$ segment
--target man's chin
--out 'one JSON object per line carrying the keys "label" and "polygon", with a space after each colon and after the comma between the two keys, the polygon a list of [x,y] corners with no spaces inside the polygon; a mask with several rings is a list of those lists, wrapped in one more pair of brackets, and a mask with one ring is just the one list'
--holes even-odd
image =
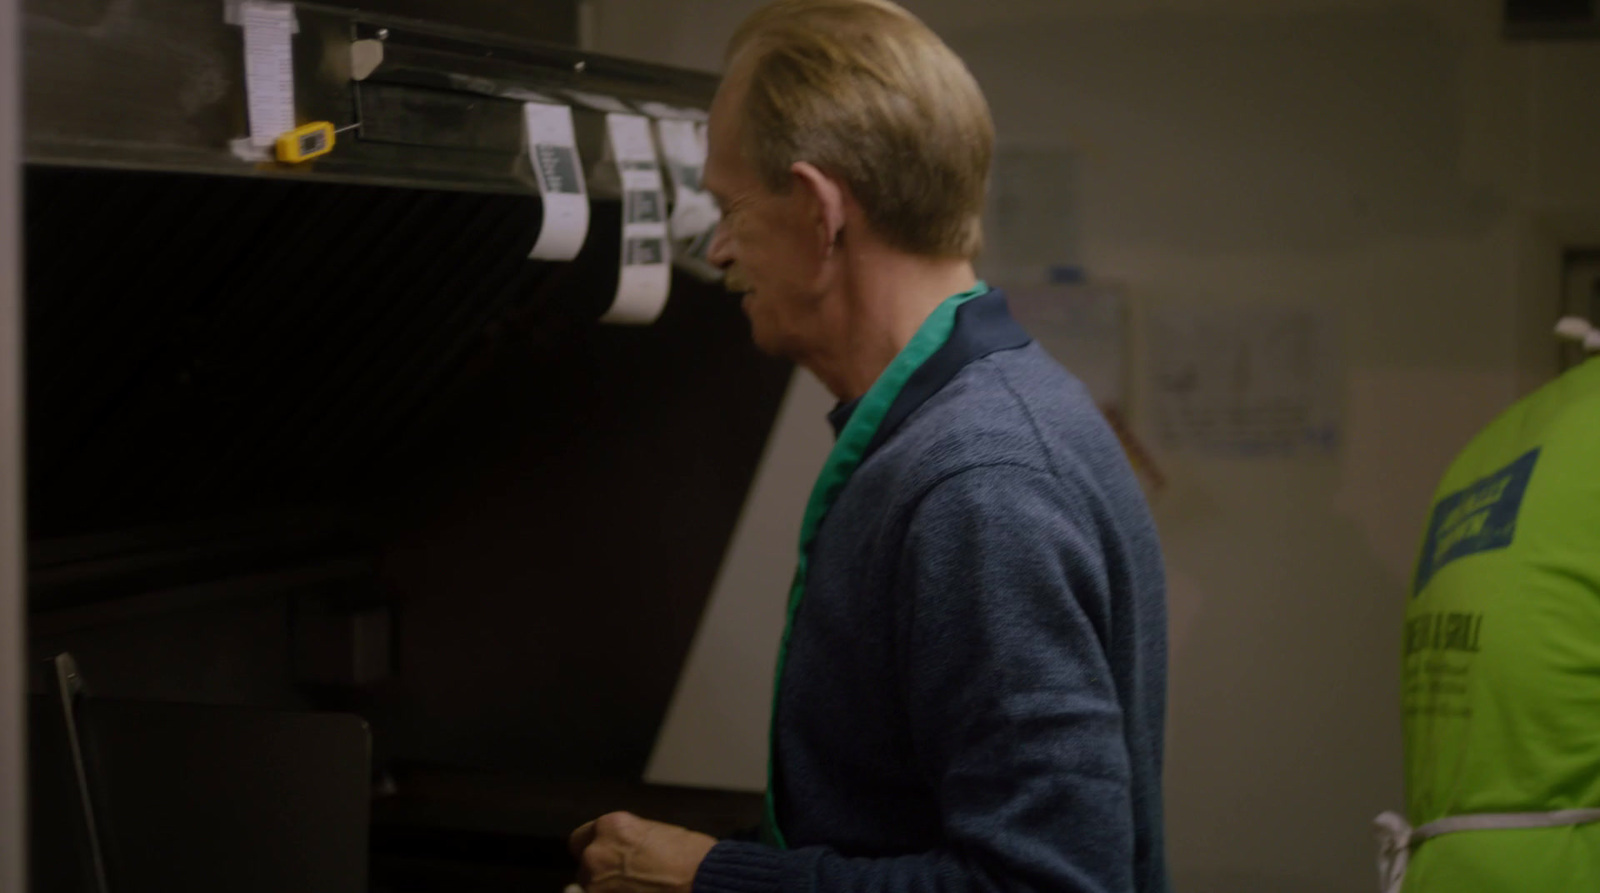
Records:
{"label": "man's chin", "polygon": [[750,325],[752,332],[752,337],[759,340],[762,327],[758,319],[757,306],[754,296],[754,292],[745,292],[738,295],[740,308]]}
{"label": "man's chin", "polygon": [[779,357],[786,357],[787,353],[781,339],[770,328],[766,326],[754,315],[750,314],[750,305],[746,297],[744,307],[751,331],[751,341],[758,350],[770,356]]}

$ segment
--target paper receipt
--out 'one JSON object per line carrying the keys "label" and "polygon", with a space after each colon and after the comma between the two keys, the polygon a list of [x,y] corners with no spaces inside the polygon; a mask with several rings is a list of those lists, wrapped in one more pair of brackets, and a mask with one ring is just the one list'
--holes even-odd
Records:
{"label": "paper receipt", "polygon": [[246,89],[251,143],[260,149],[272,146],[280,135],[295,129],[294,84],[292,37],[295,25],[294,7],[288,3],[246,0],[237,8],[244,37]]}
{"label": "paper receipt", "polygon": [[631,114],[612,113],[607,115],[607,128],[613,156],[618,166],[623,190],[623,228],[618,291],[614,303],[601,321],[623,323],[650,323],[659,316],[666,302],[671,284],[671,249],[668,238],[665,194],[662,177],[648,118]]}
{"label": "paper receipt", "polygon": [[541,231],[529,256],[535,260],[570,261],[580,252],[587,238],[590,219],[590,206],[581,160],[577,147],[571,109],[567,106],[538,103],[525,103],[524,110],[529,156],[539,188],[544,211]]}

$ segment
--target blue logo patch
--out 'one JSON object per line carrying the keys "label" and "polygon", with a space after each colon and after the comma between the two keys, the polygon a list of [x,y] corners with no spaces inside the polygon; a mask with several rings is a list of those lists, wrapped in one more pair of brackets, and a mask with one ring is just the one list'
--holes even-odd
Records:
{"label": "blue logo patch", "polygon": [[1523,500],[1540,452],[1535,448],[1504,468],[1441,500],[1435,507],[1422,551],[1413,592],[1415,598],[1442,567],[1461,558],[1511,545]]}

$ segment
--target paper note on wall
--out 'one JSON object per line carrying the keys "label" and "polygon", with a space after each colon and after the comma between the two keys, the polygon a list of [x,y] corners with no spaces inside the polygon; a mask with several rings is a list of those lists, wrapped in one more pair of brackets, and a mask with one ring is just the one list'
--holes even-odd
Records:
{"label": "paper note on wall", "polygon": [[1077,156],[1069,147],[1000,145],[996,148],[984,222],[986,235],[984,255],[980,258],[980,270],[992,281],[1020,282],[1037,281],[1048,267],[1074,264],[1081,260],[1078,231],[1079,199],[1076,186]]}
{"label": "paper note on wall", "polygon": [[580,157],[578,153],[571,110],[567,106],[527,102],[523,108],[530,158],[540,192],[543,209],[543,224],[530,256],[535,259],[559,261],[571,260],[578,254],[586,240],[590,221],[590,205]]}
{"label": "paper note on wall", "polygon": [[272,147],[279,136],[295,128],[294,85],[292,38],[295,27],[295,13],[292,4],[262,0],[246,0],[237,7],[238,24],[243,28],[247,101],[251,145],[262,149]]}
{"label": "paper note on wall", "polygon": [[617,296],[602,321],[622,323],[650,323],[659,316],[666,302],[671,284],[671,253],[668,237],[665,193],[649,119],[638,115],[614,113],[607,116],[607,127],[613,155],[621,178],[623,198],[622,253]]}
{"label": "paper note on wall", "polygon": [[1168,304],[1151,310],[1149,343],[1151,415],[1159,440],[1166,448],[1235,457],[1291,456],[1332,452],[1339,444],[1342,377],[1335,317],[1312,308],[1289,305],[1211,306]]}

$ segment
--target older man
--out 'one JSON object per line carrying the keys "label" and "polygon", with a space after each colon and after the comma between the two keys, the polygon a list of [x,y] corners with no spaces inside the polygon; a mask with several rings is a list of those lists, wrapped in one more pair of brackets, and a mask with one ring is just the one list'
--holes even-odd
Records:
{"label": "older man", "polygon": [[1160,893],[1166,888],[1161,819],[1161,759],[1165,682],[1164,584],[1156,537],[1135,479],[1087,393],[1010,318],[1004,297],[973,274],[994,133],[985,100],[962,62],[916,18],[885,0],[781,0],[753,15],[731,42],[726,79],[712,107],[706,183],[725,213],[711,255],[742,297],[757,345],[810,369],[841,401],[830,419],[839,435],[807,507],[778,668],[764,842],[723,841],[624,814],[609,815],[573,833],[581,881],[591,892],[689,890],[711,893],[794,891],[1026,890]]}

